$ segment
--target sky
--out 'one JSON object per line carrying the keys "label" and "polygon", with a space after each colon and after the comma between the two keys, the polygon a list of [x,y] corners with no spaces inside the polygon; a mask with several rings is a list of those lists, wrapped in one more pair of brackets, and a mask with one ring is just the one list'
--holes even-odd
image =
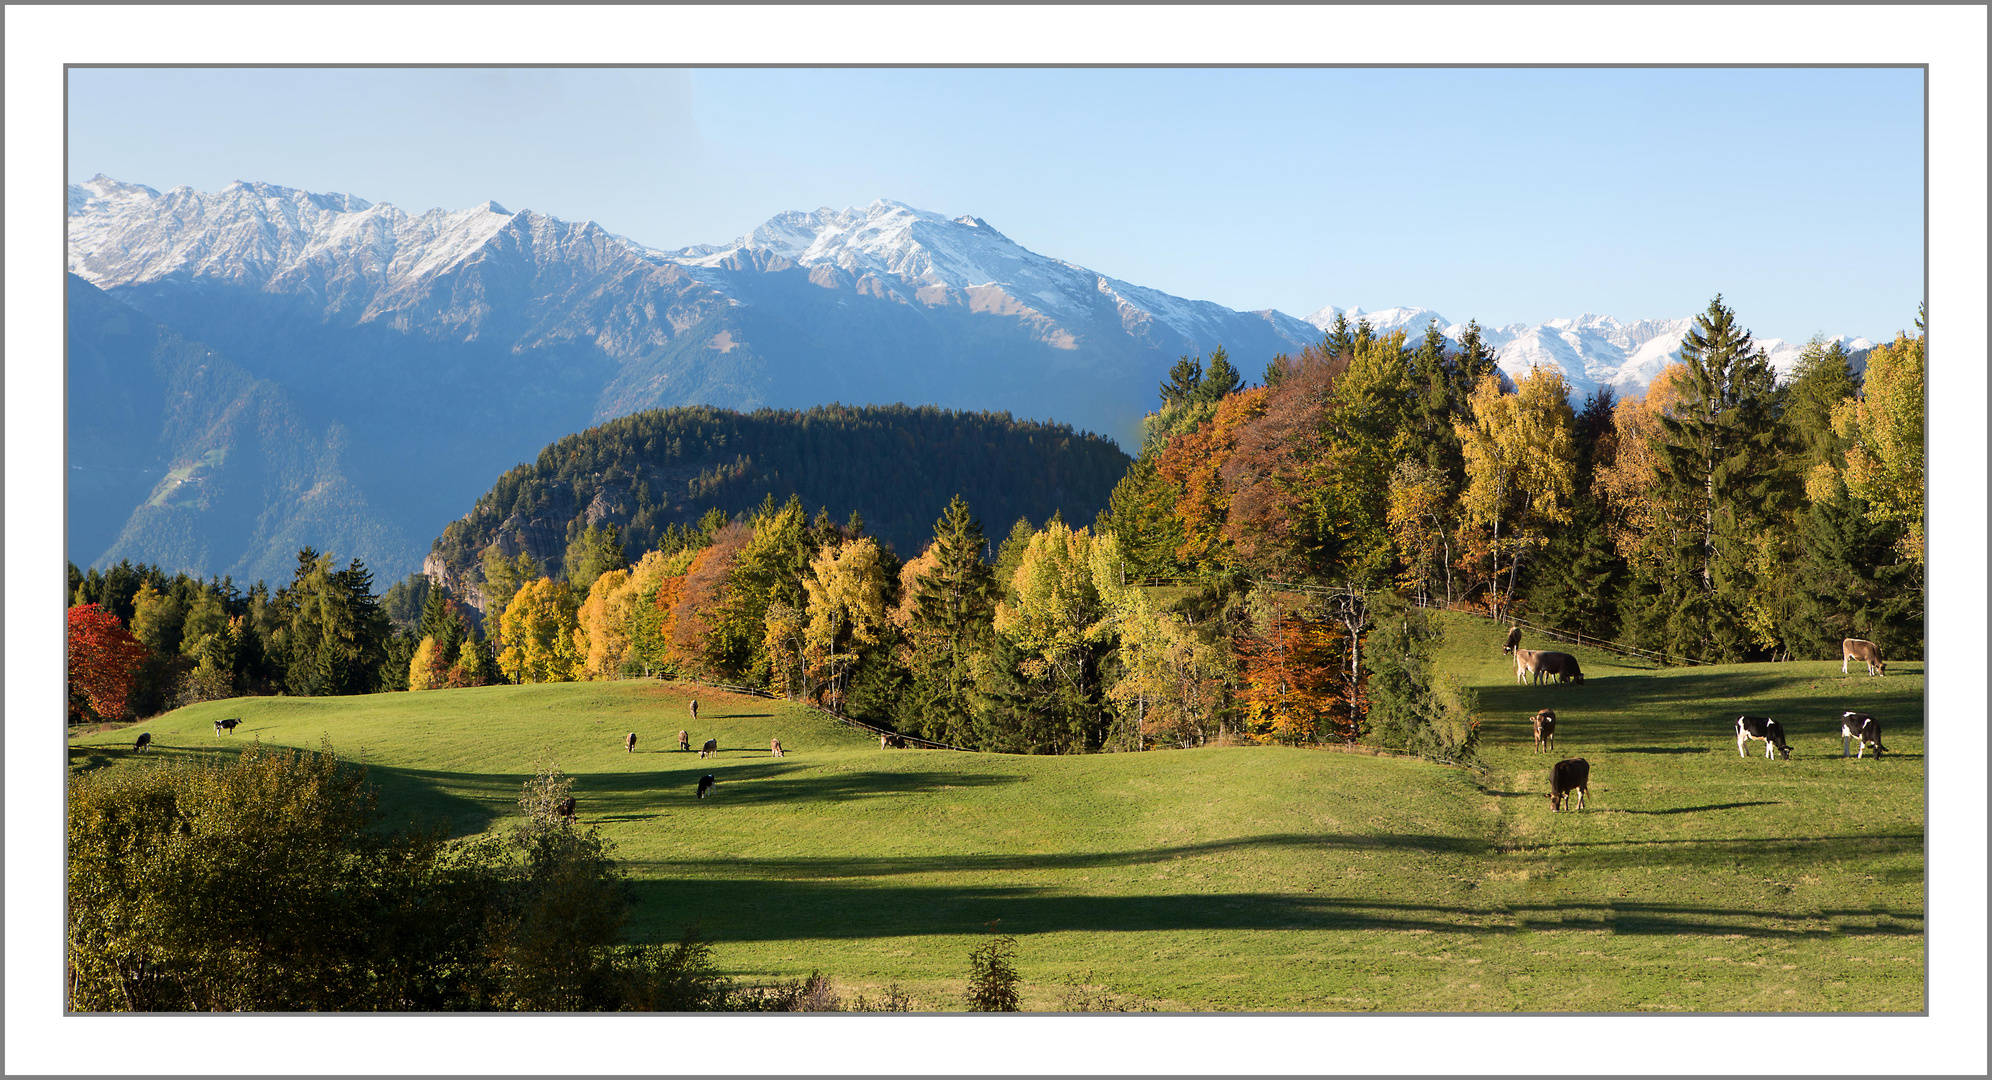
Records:
{"label": "sky", "polygon": [[950,216],[976,214],[1030,250],[1188,298],[1304,316],[1324,306],[1416,306],[1493,326],[1603,313],[1626,321],[1698,314],[1718,292],[1759,339],[1848,334],[1883,339],[1910,325],[1924,292],[1924,71],[1901,68],[513,68],[71,68],[68,80],[68,174],[211,191],[243,179],[392,203],[411,212],[496,202],[604,227],[656,248],[730,242],[781,211],[860,206],[884,197]]}

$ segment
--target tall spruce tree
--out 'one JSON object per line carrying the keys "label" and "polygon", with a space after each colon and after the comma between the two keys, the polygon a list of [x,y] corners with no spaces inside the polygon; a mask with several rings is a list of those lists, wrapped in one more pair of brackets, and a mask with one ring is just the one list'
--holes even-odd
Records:
{"label": "tall spruce tree", "polygon": [[994,570],[983,560],[986,543],[982,528],[958,494],[936,522],[932,551],[937,565],[915,583],[910,631],[914,669],[912,693],[922,728],[943,741],[958,744],[973,735],[973,657],[986,646],[997,593]]}
{"label": "tall spruce tree", "polygon": [[1235,367],[1231,365],[1222,345],[1212,350],[1201,380],[1194,389],[1192,396],[1194,400],[1202,402],[1215,402],[1236,391],[1242,386],[1242,377]]}
{"label": "tall spruce tree", "polygon": [[1691,585],[1697,596],[1681,598],[1680,617],[1671,621],[1669,650],[1706,660],[1732,662],[1744,659],[1753,649],[1776,646],[1750,630],[1745,614],[1761,561],[1755,548],[1789,491],[1791,477],[1783,466],[1774,377],[1766,357],[1718,294],[1687,334],[1682,345],[1683,399],[1673,412],[1659,416],[1658,457],[1661,489],[1690,527],[1669,552],[1677,586]]}

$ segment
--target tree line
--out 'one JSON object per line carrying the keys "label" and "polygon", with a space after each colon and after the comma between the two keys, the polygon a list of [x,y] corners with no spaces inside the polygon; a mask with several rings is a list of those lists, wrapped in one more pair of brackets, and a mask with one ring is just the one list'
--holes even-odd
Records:
{"label": "tree line", "polygon": [[129,616],[142,644],[179,657],[183,693],[209,693],[232,662],[234,692],[320,693],[666,675],[756,686],[939,742],[1003,752],[1062,753],[1199,745],[1216,738],[1291,743],[1366,741],[1439,757],[1470,757],[1477,737],[1473,693],[1431,667],[1439,633],[1417,602],[1465,605],[1687,660],[1729,662],[1831,656],[1841,637],[1868,637],[1891,655],[1921,655],[1923,325],[1872,351],[1858,374],[1840,344],[1815,340],[1782,381],[1718,295],[1641,399],[1601,390],[1574,405],[1559,370],[1541,366],[1509,382],[1473,324],[1453,343],[1432,324],[1418,343],[1338,319],[1320,344],[1272,360],[1250,386],[1221,350],[1177,363],[1145,423],[1141,449],[1090,526],[1019,517],[995,546],[958,493],[909,559],[871,533],[861,515],[808,514],[798,494],[733,514],[718,508],[634,546],[614,523],[574,528],[555,568],[491,538],[469,564],[484,607],[480,621],[447,588],[416,575],[373,602],[363,569],[305,551],[292,584],[273,597],[180,580],[124,605],[131,572],[84,576],[75,595]]}

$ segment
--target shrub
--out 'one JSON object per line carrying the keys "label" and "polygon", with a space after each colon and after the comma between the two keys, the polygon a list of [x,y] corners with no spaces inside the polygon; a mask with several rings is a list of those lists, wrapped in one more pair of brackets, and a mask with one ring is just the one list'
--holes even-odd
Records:
{"label": "shrub", "polygon": [[983,1012],[1019,1012],[1019,975],[1014,965],[1016,943],[1014,937],[1003,935],[970,952],[971,971],[968,992],[969,1010]]}

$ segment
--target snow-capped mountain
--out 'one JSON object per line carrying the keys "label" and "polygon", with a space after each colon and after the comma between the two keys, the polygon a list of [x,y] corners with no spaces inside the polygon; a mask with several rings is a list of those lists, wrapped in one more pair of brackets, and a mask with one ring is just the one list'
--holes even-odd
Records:
{"label": "snow-capped mountain", "polygon": [[[1620,397],[1641,395],[1663,367],[1680,359],[1680,346],[1694,323],[1693,318],[1653,319],[1622,323],[1610,316],[1586,314],[1535,325],[1519,323],[1481,329],[1481,339],[1495,351],[1497,366],[1512,379],[1519,379],[1536,366],[1547,364],[1561,369],[1576,398],[1587,395],[1607,385]],[[1379,335],[1403,328],[1412,344],[1422,337],[1427,325],[1436,319],[1444,336],[1457,343],[1468,325],[1451,321],[1430,309],[1398,307],[1369,311],[1326,306],[1306,317],[1308,323],[1325,331],[1340,314],[1352,325],[1365,318]],[[1765,351],[1773,369],[1783,375],[1792,371],[1806,345],[1771,338],[1754,340]],[[1842,336],[1836,338],[1853,354],[1873,347],[1866,338]]]}
{"label": "snow-capped mountain", "polygon": [[[742,409],[901,401],[1056,420],[1130,440],[1173,361],[1223,346],[1249,376],[1269,358],[1319,339],[1316,328],[1280,312],[1241,312],[1143,287],[1027,250],[978,217],[949,218],[885,200],[861,208],[780,214],[736,242],[666,252],[584,223],[496,205],[414,214],[360,197],[238,182],[221,191],[160,190],[98,176],[69,188],[69,267],[79,280],[282,391],[317,438],[340,449],[339,472],[405,536],[436,536],[435,508],[468,503],[494,476],[562,435],[644,408],[702,403]],[[164,441],[158,468],[178,467]],[[80,566],[102,553],[74,552]]]}

